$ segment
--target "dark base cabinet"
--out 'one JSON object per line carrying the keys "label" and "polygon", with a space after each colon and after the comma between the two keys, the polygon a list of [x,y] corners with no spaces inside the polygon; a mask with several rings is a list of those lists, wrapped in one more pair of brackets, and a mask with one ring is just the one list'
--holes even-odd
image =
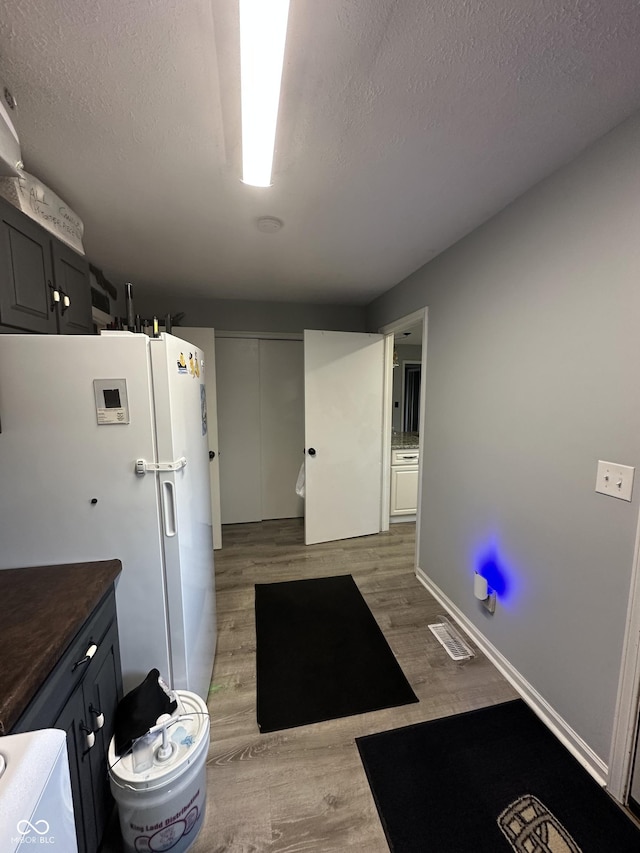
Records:
{"label": "dark base cabinet", "polygon": [[19,331],[54,334],[93,334],[89,272],[89,266],[86,260],[28,216],[0,197],[0,325]]}
{"label": "dark base cabinet", "polygon": [[79,853],[96,853],[101,842],[113,807],[113,801],[109,789],[107,760],[108,748],[113,732],[113,721],[115,709],[122,695],[122,681],[115,604],[115,592],[112,588],[87,621],[11,731],[15,733],[44,728],[58,728],[66,732]]}

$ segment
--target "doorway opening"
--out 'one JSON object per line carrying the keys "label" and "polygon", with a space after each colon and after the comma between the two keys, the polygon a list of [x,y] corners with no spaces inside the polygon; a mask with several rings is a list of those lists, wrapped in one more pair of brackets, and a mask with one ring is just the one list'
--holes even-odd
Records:
{"label": "doorway opening", "polygon": [[402,403],[403,419],[402,423],[404,432],[408,432],[419,433],[419,416],[421,376],[421,361],[403,361],[402,366],[403,371],[402,378]]}
{"label": "doorway opening", "polygon": [[416,521],[416,567],[420,540],[420,515],[424,430],[424,379],[426,372],[427,309],[423,308],[379,329],[385,336],[386,357],[384,414],[383,491],[381,530],[388,530],[390,523]]}

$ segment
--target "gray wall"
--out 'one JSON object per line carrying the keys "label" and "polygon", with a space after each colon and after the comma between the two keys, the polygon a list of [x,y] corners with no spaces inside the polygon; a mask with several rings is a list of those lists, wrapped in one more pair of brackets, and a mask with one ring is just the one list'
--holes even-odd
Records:
{"label": "gray wall", "polygon": [[301,303],[257,302],[233,300],[183,298],[178,292],[173,296],[139,293],[135,295],[135,311],[145,317],[157,316],[162,319],[167,313],[186,313],[181,325],[214,328],[227,331],[300,332],[306,328],[340,331],[365,331],[365,308],[360,306],[307,304]]}
{"label": "gray wall", "polygon": [[[371,330],[427,305],[429,310],[422,532],[419,565],[606,763],[609,756],[640,494],[640,482],[636,482],[632,504],[594,493],[597,459],[640,466],[640,329],[640,157],[640,117],[634,117],[468,237],[368,306],[368,323]],[[473,569],[492,559],[500,565],[508,586],[491,618],[473,598]]]}

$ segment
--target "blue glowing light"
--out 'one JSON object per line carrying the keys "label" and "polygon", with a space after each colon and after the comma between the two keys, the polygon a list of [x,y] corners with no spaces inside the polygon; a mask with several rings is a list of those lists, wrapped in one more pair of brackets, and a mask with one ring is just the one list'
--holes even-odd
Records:
{"label": "blue glowing light", "polygon": [[494,590],[499,598],[504,598],[508,596],[509,590],[509,580],[506,568],[501,562],[496,548],[493,545],[490,549],[478,557],[475,571],[487,580],[488,585]]}

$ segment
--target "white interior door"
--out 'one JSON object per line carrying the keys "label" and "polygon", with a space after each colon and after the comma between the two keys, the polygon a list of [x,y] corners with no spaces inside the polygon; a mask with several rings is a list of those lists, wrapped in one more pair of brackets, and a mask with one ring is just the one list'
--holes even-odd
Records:
{"label": "white interior door", "polygon": [[337,540],[380,532],[381,504],[384,344],[382,335],[371,334],[304,330],[305,399],[305,544]]}
{"label": "white interior door", "polygon": [[214,550],[222,548],[222,539],[220,501],[220,479],[218,433],[216,378],[215,349],[215,332],[213,328],[188,327],[180,327],[175,330],[181,337],[199,347],[203,352],[206,366],[205,379],[208,425],[208,441],[210,460],[209,467],[212,515],[212,526]]}

